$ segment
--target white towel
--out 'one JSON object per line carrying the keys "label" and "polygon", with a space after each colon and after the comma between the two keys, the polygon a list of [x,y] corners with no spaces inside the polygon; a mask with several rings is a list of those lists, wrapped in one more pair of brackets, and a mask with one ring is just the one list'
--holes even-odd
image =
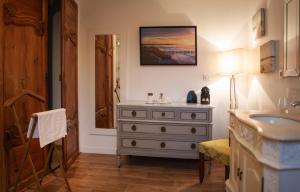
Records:
{"label": "white towel", "polygon": [[[37,121],[36,128],[33,135],[33,138],[39,138],[40,142],[40,147],[42,148],[47,145],[64,137],[67,135],[67,125],[66,114],[66,110],[62,108],[63,109],[59,109],[36,113],[33,115],[37,115]],[[27,135],[28,138],[30,135],[31,130],[34,123],[34,117],[32,117],[30,121],[28,130]]]}

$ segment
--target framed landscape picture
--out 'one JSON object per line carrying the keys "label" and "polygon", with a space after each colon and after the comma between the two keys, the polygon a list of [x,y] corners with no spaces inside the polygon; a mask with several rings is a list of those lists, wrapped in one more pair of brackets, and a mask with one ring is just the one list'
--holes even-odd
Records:
{"label": "framed landscape picture", "polygon": [[140,27],[140,64],[143,65],[197,65],[197,31],[196,26],[162,26],[160,27]]}

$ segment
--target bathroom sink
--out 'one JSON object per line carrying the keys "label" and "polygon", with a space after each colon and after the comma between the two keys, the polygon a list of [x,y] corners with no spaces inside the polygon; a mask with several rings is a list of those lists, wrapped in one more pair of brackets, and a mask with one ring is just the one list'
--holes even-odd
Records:
{"label": "bathroom sink", "polygon": [[300,126],[300,121],[298,121],[290,119],[283,117],[274,116],[262,115],[250,115],[250,118],[255,120],[267,123],[274,125],[289,126]]}

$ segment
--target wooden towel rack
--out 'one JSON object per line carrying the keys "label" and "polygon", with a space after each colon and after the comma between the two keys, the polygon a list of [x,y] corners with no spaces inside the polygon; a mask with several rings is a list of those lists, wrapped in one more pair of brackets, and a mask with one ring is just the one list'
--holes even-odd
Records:
{"label": "wooden towel rack", "polygon": [[[24,153],[21,164],[18,170],[15,183],[14,190],[16,192],[17,192],[19,179],[24,167],[25,162],[28,158],[32,171],[35,180],[36,186],[38,191],[46,191],[41,187],[42,179],[40,180],[37,173],[30,154],[29,152],[29,148],[37,123],[37,117],[36,115],[32,115],[33,119],[34,117],[34,122],[32,126],[30,134],[27,143],[24,137],[21,124],[17,113],[15,104],[22,98],[25,96],[28,96],[40,102],[42,111],[46,111],[44,105],[46,101],[42,96],[36,94],[31,91],[27,90],[23,90],[20,94],[9,99],[4,103],[4,107],[8,107],[12,109],[17,129],[22,143],[24,147]],[[61,173],[64,179],[67,189],[67,190],[71,192],[71,189],[68,181],[66,176],[62,160],[56,145],[55,146],[55,142],[49,144],[50,148],[49,153],[46,160],[45,169],[49,164],[51,155],[51,151],[53,150],[59,162],[60,166]]]}

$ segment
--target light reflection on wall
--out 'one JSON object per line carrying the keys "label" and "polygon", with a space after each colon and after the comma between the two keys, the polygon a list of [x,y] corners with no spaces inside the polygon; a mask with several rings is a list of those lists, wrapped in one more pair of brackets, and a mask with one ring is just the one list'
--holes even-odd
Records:
{"label": "light reflection on wall", "polygon": [[228,135],[228,131],[225,126],[229,124],[228,119],[223,117],[227,117],[227,111],[229,108],[229,92],[230,84],[229,86],[230,81],[230,77],[228,76],[219,76],[219,77],[214,80],[216,81],[211,82],[208,86],[210,89],[211,101],[212,101],[211,105],[215,106],[216,108],[214,111],[213,117],[216,119],[220,119],[220,117],[224,118],[223,122],[219,121],[215,121],[214,125],[215,129],[213,129],[213,135],[224,135],[222,136]]}
{"label": "light reflection on wall", "polygon": [[248,104],[247,108],[251,110],[276,110],[277,106],[268,95],[267,93],[261,85],[261,84],[258,79],[255,75],[253,75],[250,80],[249,92],[248,97]]}

